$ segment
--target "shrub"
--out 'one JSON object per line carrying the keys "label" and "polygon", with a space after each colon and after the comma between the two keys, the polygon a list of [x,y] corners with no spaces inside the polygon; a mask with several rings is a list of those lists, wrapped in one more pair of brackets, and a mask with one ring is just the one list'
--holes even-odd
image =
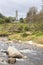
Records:
{"label": "shrub", "polygon": [[23,23],[24,22],[23,18],[20,18],[20,22]]}
{"label": "shrub", "polygon": [[27,37],[28,35],[25,31],[22,35],[22,37]]}
{"label": "shrub", "polygon": [[6,21],[4,19],[0,18],[0,24],[2,24]]}

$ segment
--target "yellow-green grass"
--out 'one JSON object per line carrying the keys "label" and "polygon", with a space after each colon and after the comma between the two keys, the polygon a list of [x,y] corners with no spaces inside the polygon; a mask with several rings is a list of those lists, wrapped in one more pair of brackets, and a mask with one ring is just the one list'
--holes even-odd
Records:
{"label": "yellow-green grass", "polygon": [[23,38],[22,34],[24,33],[15,33],[11,35],[9,35],[8,39],[12,40],[16,40],[27,41],[31,40],[37,42],[35,43],[43,44],[43,35],[39,36],[41,35],[37,36],[36,34],[32,35],[33,34],[25,36]]}
{"label": "yellow-green grass", "polygon": [[13,40],[20,40],[27,41],[32,40],[38,43],[39,43],[43,44],[43,32],[37,31],[39,32],[35,32],[33,33],[29,31],[27,32],[28,31],[23,31],[19,33],[15,32],[9,32],[10,27],[12,30],[12,27],[16,26],[18,29],[19,26],[24,28],[23,29],[29,25],[25,23],[9,23],[7,24],[0,24],[0,34],[12,34],[8,36],[8,39]]}
{"label": "yellow-green grass", "polygon": [[16,39],[14,40],[19,40],[26,41],[33,40],[35,37],[35,35],[32,35],[22,36],[23,33],[15,33],[11,35],[9,35],[8,39],[12,40]]}
{"label": "yellow-green grass", "polygon": [[39,44],[43,44],[43,36],[37,36],[39,37],[35,37],[34,40],[35,42]]}

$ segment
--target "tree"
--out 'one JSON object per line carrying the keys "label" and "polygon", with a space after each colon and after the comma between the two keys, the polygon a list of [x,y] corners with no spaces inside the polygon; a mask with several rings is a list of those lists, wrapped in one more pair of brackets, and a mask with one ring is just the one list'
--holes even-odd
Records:
{"label": "tree", "polygon": [[2,24],[6,21],[4,19],[0,18],[0,24]]}
{"label": "tree", "polygon": [[31,7],[28,12],[27,15],[27,17],[31,16],[36,15],[37,11],[36,7]]}
{"label": "tree", "polygon": [[5,22],[7,23],[11,22],[10,21],[9,17],[5,17]]}
{"label": "tree", "polygon": [[4,18],[3,14],[0,13],[0,18]]}
{"label": "tree", "polygon": [[28,12],[26,17],[27,21],[33,21],[34,16],[36,16],[37,12],[37,11],[36,7],[31,7]]}
{"label": "tree", "polygon": [[23,23],[24,22],[23,18],[20,18],[20,22]]}

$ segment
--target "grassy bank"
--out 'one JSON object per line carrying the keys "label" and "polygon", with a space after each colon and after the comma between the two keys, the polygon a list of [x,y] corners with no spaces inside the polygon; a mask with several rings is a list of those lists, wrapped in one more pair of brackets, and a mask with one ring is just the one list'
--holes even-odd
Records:
{"label": "grassy bank", "polygon": [[[8,39],[11,40],[18,40],[27,41],[32,40],[38,43],[39,43],[43,44],[43,32],[40,28],[39,30],[40,26],[38,26],[37,25],[32,23],[30,26],[28,23],[19,23],[21,22],[15,23],[16,22],[13,23],[1,24],[0,25],[0,35],[8,35]],[[36,26],[35,26],[35,25],[36,25]]]}
{"label": "grassy bank", "polygon": [[20,33],[15,33],[9,36],[8,39],[11,40],[16,40],[27,41],[31,40],[37,43],[42,44],[43,44],[43,33],[41,31],[40,33],[32,34]]}

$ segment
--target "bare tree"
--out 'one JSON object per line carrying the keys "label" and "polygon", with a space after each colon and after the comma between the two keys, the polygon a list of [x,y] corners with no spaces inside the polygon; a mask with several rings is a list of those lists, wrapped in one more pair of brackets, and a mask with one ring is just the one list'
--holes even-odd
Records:
{"label": "bare tree", "polygon": [[36,15],[37,11],[37,8],[35,7],[31,7],[28,12],[27,15],[27,17],[30,16]]}
{"label": "bare tree", "polygon": [[27,19],[28,17],[29,21],[32,21],[34,16],[37,14],[37,8],[35,7],[31,7],[28,12],[27,15]]}

